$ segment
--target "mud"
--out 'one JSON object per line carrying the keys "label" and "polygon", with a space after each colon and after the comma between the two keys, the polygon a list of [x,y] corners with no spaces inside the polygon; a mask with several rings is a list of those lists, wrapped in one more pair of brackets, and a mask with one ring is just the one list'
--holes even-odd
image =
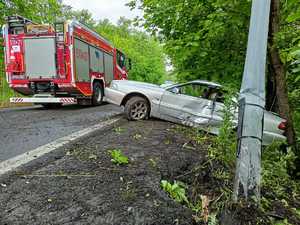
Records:
{"label": "mud", "polygon": [[[98,132],[71,145],[65,147],[50,155],[45,159],[40,159],[1,180],[0,195],[0,224],[102,224],[127,225],[131,224],[138,225],[152,224],[159,225],[176,224],[189,225],[193,224],[192,211],[186,207],[173,201],[160,187],[160,180],[165,179],[172,181],[179,175],[189,171],[195,163],[200,163],[204,160],[205,150],[198,146],[193,150],[181,147],[187,142],[186,137],[182,134],[171,131],[174,125],[165,122],[151,120],[153,121],[133,122],[122,121],[120,125],[110,130]],[[130,164],[121,166],[114,165],[110,160],[109,150],[121,149],[123,153],[129,157]]]}
{"label": "mud", "polygon": [[[230,208],[227,201],[231,199],[231,192],[226,190],[230,190],[232,182],[230,180],[226,183],[222,177],[216,176],[216,171],[227,170],[221,164],[207,159],[208,150],[212,140],[205,138],[197,143],[189,129],[163,121],[153,120],[138,122],[129,122],[123,119],[113,126],[101,131],[97,131],[75,142],[36,160],[12,173],[0,177],[0,225],[5,225],[84,224],[117,225],[204,225],[202,215],[193,211],[184,204],[177,203],[164,192],[160,186],[161,180],[167,180],[171,182],[175,180],[183,182],[187,185],[187,197],[191,203],[196,204],[203,195],[209,199],[209,215],[219,212],[216,216],[221,224],[240,225],[273,224],[287,219],[293,225],[300,224],[300,218],[284,205],[284,201],[273,201],[271,211],[265,212],[257,208],[235,206]],[[129,164],[120,166],[112,164],[109,150],[120,149],[129,159]],[[289,202],[295,209],[299,208],[299,204]]]}

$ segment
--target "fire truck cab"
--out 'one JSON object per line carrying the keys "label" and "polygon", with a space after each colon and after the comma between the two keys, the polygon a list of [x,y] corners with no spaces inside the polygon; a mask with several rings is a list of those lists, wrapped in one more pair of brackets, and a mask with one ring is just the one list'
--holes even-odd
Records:
{"label": "fire truck cab", "polygon": [[6,77],[10,87],[19,93],[27,97],[19,97],[11,98],[10,101],[14,103],[30,103],[41,104],[47,107],[62,105],[64,103],[72,103],[100,105],[104,97],[104,88],[110,84],[112,80],[127,79],[128,74],[126,66],[129,62],[123,52],[113,47],[111,43],[100,35],[86,26],[74,20],[54,24],[54,26],[41,24],[37,24],[27,19],[20,16],[10,16],[3,28],[4,45],[5,53]]}

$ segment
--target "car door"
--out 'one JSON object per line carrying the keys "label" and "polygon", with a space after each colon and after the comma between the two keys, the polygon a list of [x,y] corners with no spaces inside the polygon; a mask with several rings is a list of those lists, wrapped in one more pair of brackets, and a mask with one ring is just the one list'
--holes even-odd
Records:
{"label": "car door", "polygon": [[200,126],[205,127],[209,126],[212,117],[213,101],[204,98],[205,92],[207,92],[207,87],[199,84],[189,83],[191,84],[187,84],[179,86],[174,86],[166,90],[161,99],[160,104],[160,118],[171,121],[180,123],[191,126]]}
{"label": "car door", "polygon": [[159,117],[162,119],[167,120],[173,122],[180,123],[184,118],[181,110],[183,107],[185,100],[186,102],[186,97],[176,92],[176,87],[173,87],[175,88],[165,90],[165,91],[162,96],[159,103]]}

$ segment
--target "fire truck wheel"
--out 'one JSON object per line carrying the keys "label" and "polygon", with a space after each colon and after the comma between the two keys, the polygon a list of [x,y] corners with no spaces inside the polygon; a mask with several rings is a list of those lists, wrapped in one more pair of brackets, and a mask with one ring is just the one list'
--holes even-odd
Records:
{"label": "fire truck wheel", "polygon": [[137,97],[133,97],[128,100],[125,105],[125,110],[124,110],[128,120],[134,120],[134,121],[147,119],[149,115],[150,111],[150,106],[148,102],[145,98],[136,96]]}
{"label": "fire truck wheel", "polygon": [[60,103],[46,103],[41,105],[43,106],[43,107],[47,109],[56,109],[62,107],[62,104]]}
{"label": "fire truck wheel", "polygon": [[103,101],[103,94],[104,96],[103,85],[101,83],[97,82],[96,81],[93,85],[93,89],[92,104],[95,106],[101,105]]}

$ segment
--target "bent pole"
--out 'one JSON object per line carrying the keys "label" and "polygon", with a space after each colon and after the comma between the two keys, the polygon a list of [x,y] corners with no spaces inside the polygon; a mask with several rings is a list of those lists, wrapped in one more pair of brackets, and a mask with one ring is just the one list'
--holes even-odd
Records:
{"label": "bent pole", "polygon": [[233,200],[237,201],[239,197],[243,197],[247,200],[249,198],[254,198],[259,201],[260,197],[261,165],[261,153],[263,129],[263,121],[265,102],[265,79],[266,59],[269,18],[271,0],[252,0],[252,6],[247,51],[242,83],[240,93],[239,105],[237,158],[235,179],[234,184],[234,189]]}

